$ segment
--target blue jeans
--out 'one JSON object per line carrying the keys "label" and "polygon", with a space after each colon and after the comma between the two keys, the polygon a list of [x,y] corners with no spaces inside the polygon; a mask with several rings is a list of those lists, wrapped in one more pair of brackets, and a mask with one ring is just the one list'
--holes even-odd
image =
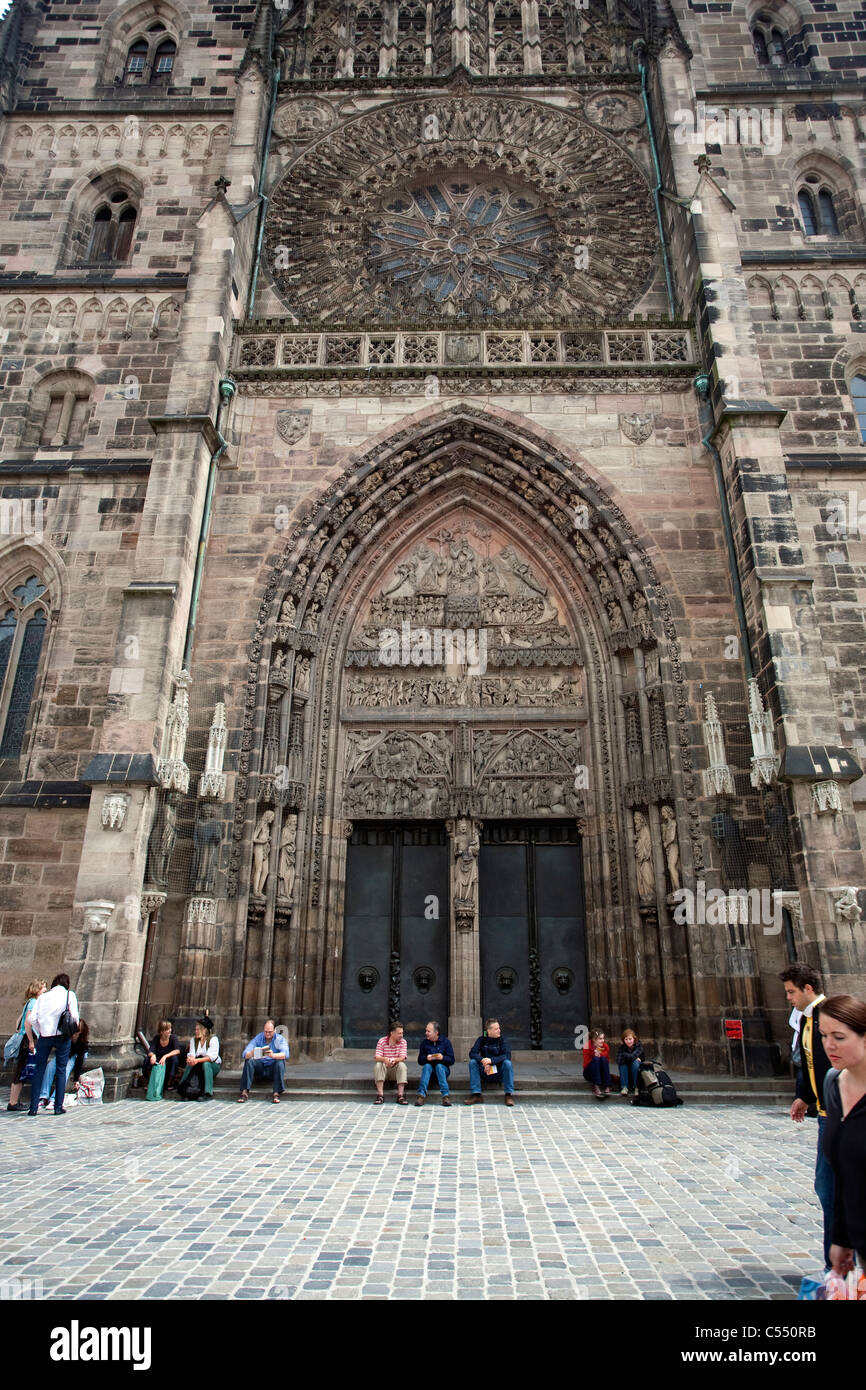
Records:
{"label": "blue jeans", "polygon": [[835,1180],[833,1171],[824,1153],[822,1143],[826,1117],[818,1116],[818,1141],[814,1188],[822,1207],[824,1232],[823,1241],[825,1268],[831,1267],[829,1254],[832,1241],[832,1223],[834,1202]]}
{"label": "blue jeans", "polygon": [[262,1076],[270,1082],[272,1091],[278,1094],[282,1094],[284,1090],[284,1076],[285,1062],[282,1058],[273,1060],[267,1059],[245,1059],[240,1090],[251,1091],[255,1077]]}
{"label": "blue jeans", "polygon": [[638,1057],[629,1062],[619,1064],[619,1072],[621,1089],[633,1089],[637,1090],[641,1061]]}
{"label": "blue jeans", "polygon": [[449,1094],[449,1086],[448,1082],[449,1068],[442,1063],[426,1063],[422,1068],[418,1091],[419,1096],[426,1097],[434,1070],[441,1095],[446,1098]]}
{"label": "blue jeans", "polygon": [[593,1057],[590,1062],[583,1070],[584,1079],[591,1084],[596,1085],[604,1090],[610,1088],[610,1070],[608,1057]]}
{"label": "blue jeans", "polygon": [[[501,1060],[493,1063],[498,1068],[497,1077],[490,1078],[495,1081],[501,1077],[504,1090],[506,1095],[513,1094],[514,1086],[513,1066],[511,1060]],[[470,1090],[473,1094],[481,1094],[482,1084],[482,1069],[479,1063],[475,1059],[469,1058]]]}
{"label": "blue jeans", "polygon": [[65,1092],[67,1068],[71,1047],[71,1039],[57,1034],[41,1037],[36,1040],[35,1070],[31,1085],[29,1113],[33,1115],[38,1114],[38,1105],[48,1061],[53,1049],[56,1054],[56,1083],[54,1105],[55,1113],[62,1113]]}
{"label": "blue jeans", "polygon": [[[40,1093],[40,1100],[48,1100],[56,1072],[56,1057],[50,1057],[47,1063],[44,1077]],[[67,1085],[74,1066],[74,1060],[71,1056],[67,1063],[66,1071],[65,1086]]]}

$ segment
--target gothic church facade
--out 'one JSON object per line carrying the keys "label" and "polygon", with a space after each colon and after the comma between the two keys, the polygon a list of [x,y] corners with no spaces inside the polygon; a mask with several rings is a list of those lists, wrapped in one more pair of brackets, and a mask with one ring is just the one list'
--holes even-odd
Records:
{"label": "gothic church facade", "polygon": [[862,488],[866,458],[866,14],[854,0],[695,4],[688,0],[292,0],[190,7],[178,0],[14,0],[0,30],[0,430],[0,951],[4,1021],[12,1029],[29,978],[69,969],[113,1093],[122,1094],[133,1066],[132,1033],[167,1014],[181,1026],[208,1008],[229,1059],[266,1013],[287,1027],[296,1056],[367,1046],[399,1015],[412,1035],[435,1016],[462,1047],[492,1013],[522,1050],[562,1052],[583,1026],[634,1027],[675,1066],[727,1070],[726,1017],[743,1020],[749,1070],[780,1070],[789,1036],[776,973],[792,955],[813,961],[837,988],[863,994],[866,820]]}

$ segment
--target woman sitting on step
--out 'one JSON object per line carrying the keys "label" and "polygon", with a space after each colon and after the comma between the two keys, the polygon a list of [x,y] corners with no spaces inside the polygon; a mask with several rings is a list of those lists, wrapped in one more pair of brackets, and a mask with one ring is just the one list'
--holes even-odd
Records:
{"label": "woman sitting on step", "polygon": [[213,1098],[213,1082],[221,1067],[221,1061],[218,1037],[213,1033],[214,1021],[204,1014],[195,1024],[195,1035],[190,1041],[187,1063],[178,1088],[179,1097],[184,1100],[209,1100]]}

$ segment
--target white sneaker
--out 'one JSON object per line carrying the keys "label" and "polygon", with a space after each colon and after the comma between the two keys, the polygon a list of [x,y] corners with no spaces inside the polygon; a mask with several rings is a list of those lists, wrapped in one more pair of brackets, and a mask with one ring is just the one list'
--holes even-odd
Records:
{"label": "white sneaker", "polygon": [[622,1088],[620,1092],[621,1097],[622,1096],[628,1096],[629,1092],[628,1088]]}

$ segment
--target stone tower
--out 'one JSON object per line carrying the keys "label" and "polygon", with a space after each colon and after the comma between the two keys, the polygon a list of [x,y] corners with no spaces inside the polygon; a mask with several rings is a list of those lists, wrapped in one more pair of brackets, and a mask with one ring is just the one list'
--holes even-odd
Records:
{"label": "stone tower", "polygon": [[866,205],[864,176],[866,23],[857,4],[736,3],[709,15],[669,1],[353,0],[205,7],[206,19],[172,0],[37,6],[14,0],[0,30],[0,330],[3,336],[0,672],[0,954],[10,1028],[29,978],[69,969],[114,1092],[124,1090],[134,1028],[211,1011],[231,1063],[241,1037],[271,1013],[303,1054],[366,1045],[399,1015],[412,1036],[432,1015],[461,1047],[495,1013],[519,1048],[562,1050],[582,1026],[635,1027],[674,1065],[727,1069],[724,1017],[743,1018],[751,1068],[781,1068],[789,1036],[777,972],[793,955],[818,965],[834,988],[864,994],[864,646],[860,476],[866,456]]}

